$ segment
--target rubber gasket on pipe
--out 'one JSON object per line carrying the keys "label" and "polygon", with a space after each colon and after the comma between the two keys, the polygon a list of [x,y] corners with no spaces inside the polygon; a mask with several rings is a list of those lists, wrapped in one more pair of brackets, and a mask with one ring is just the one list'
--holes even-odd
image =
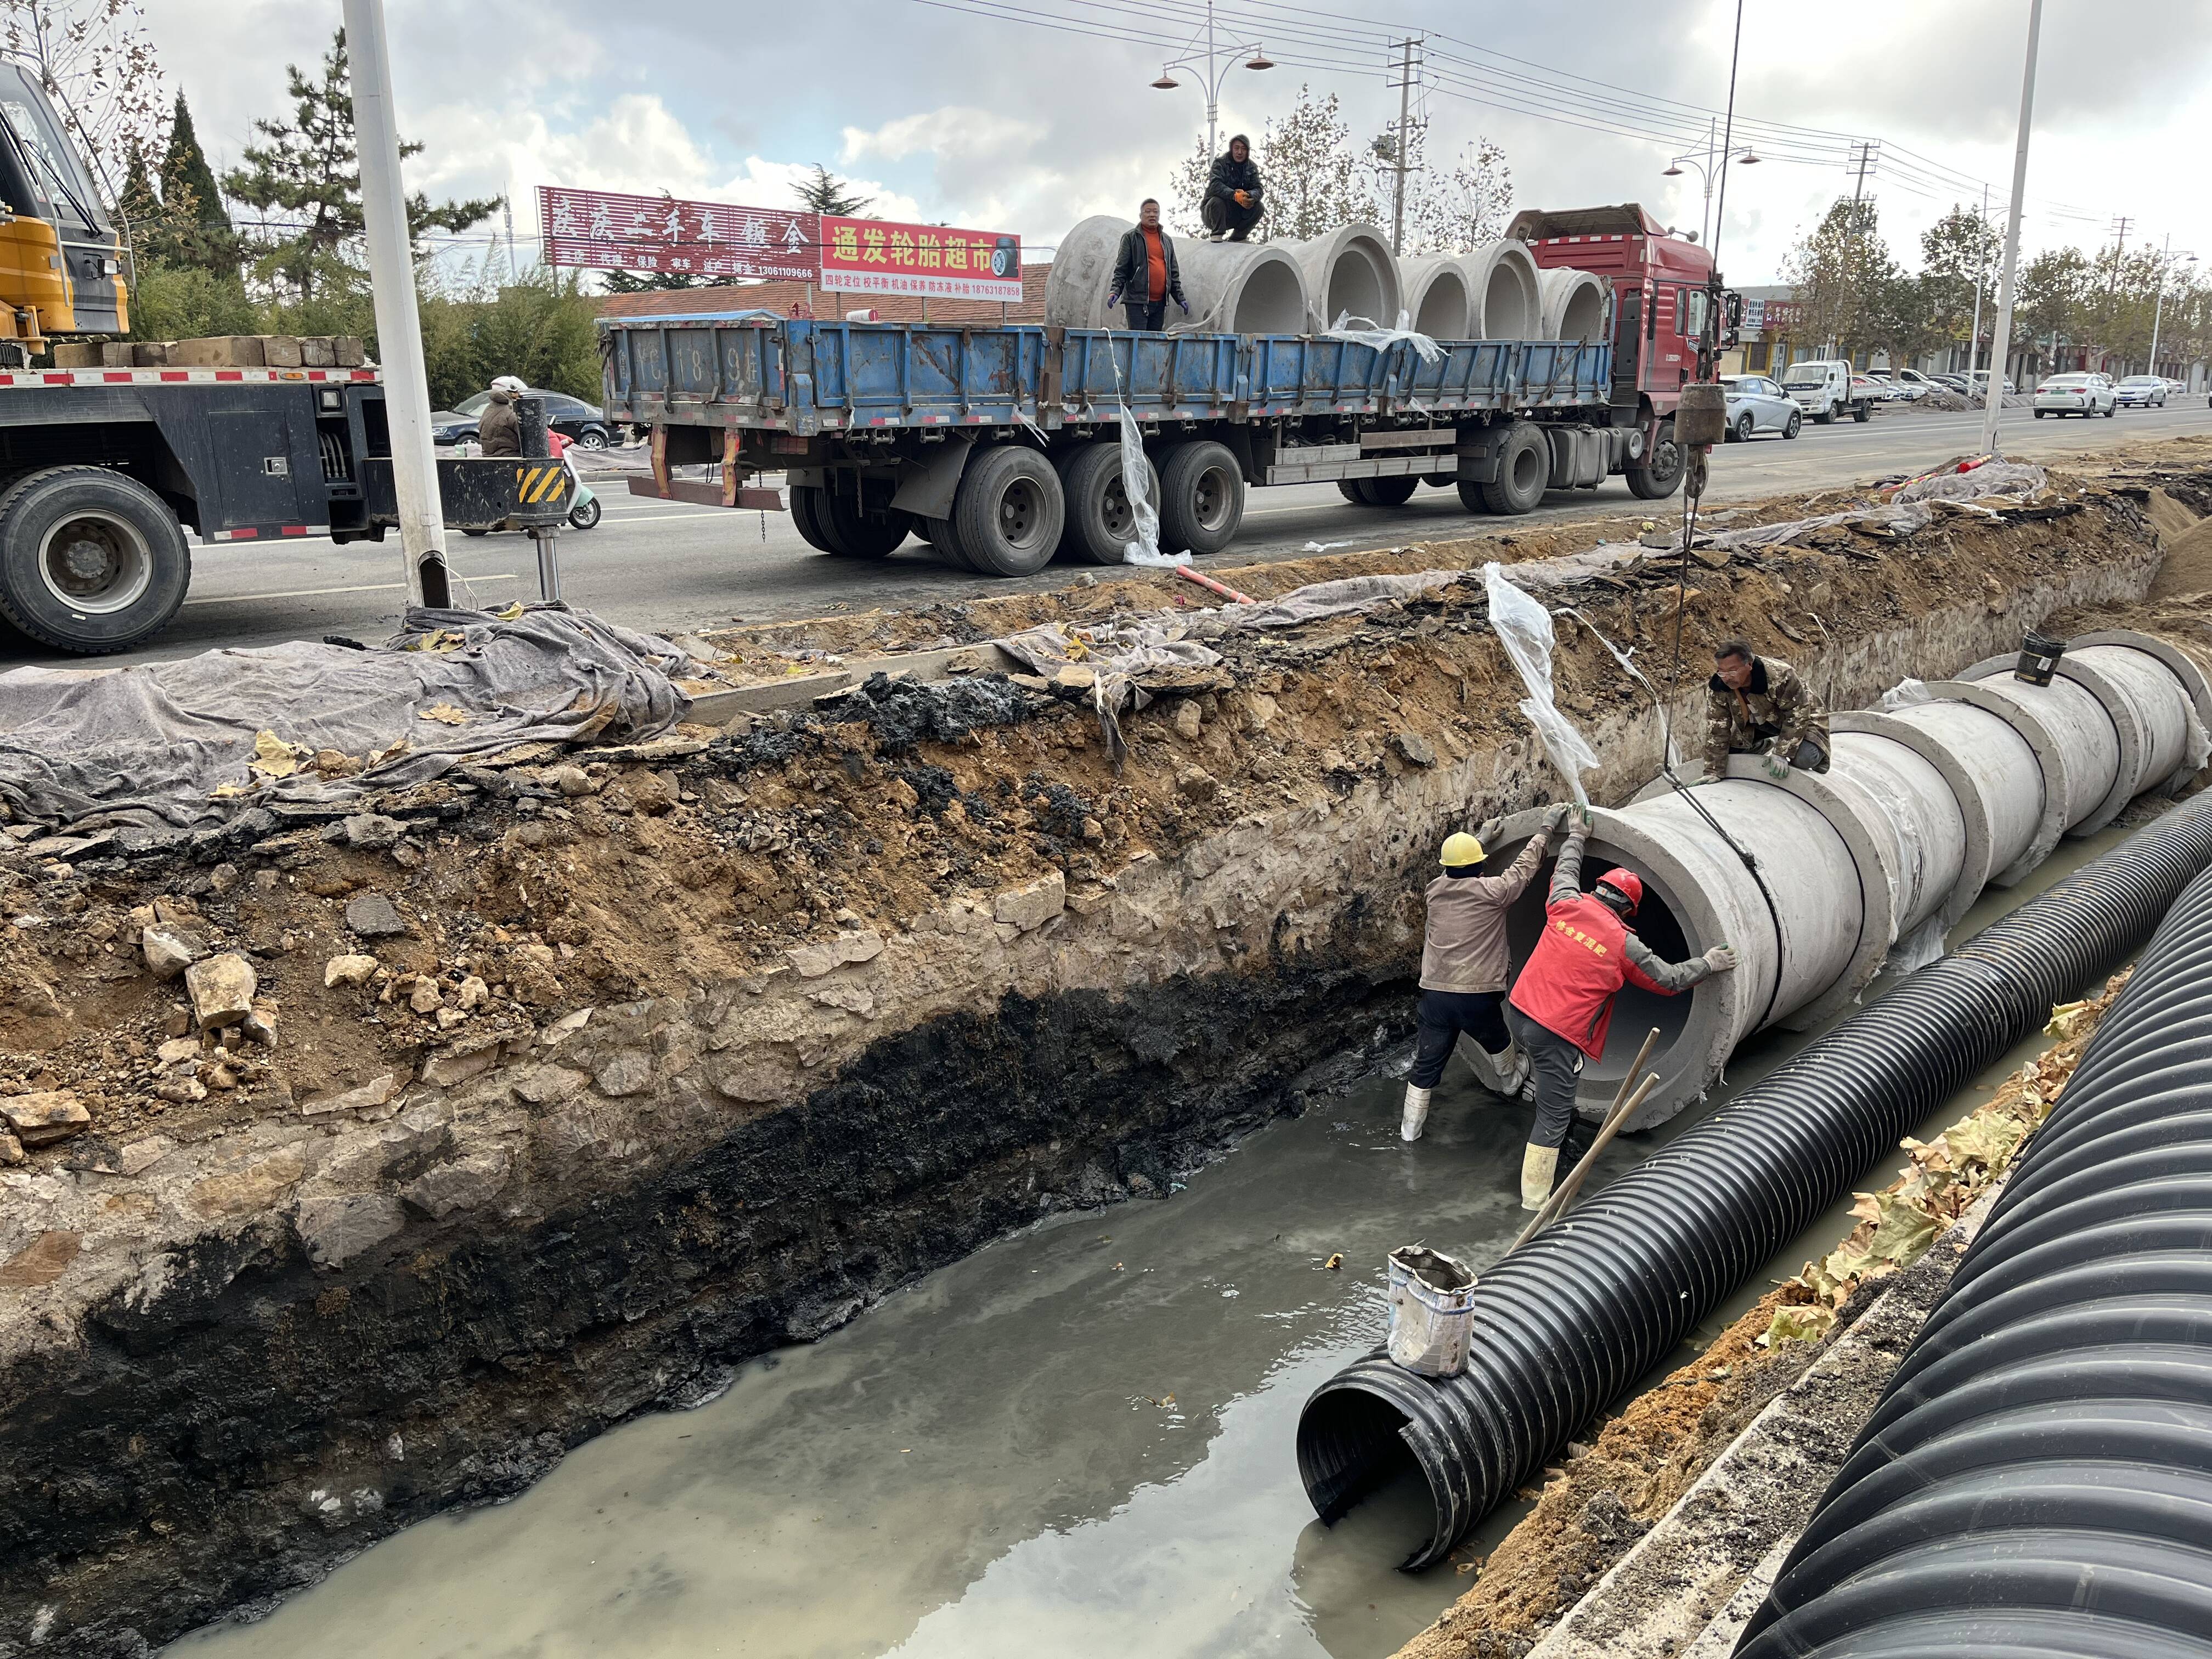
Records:
{"label": "rubber gasket on pipe", "polygon": [[2180,805],[1845,1020],[1766,1078],[1600,1191],[1525,1248],[1486,1269],[1477,1286],[1468,1371],[1443,1382],[1413,1376],[1378,1353],[1349,1365],[1308,1399],[1297,1430],[1300,1475],[1318,1512],[1332,1521],[1409,1460],[1428,1482],[1431,1528],[1404,1564],[1414,1569],[1442,1559],[1467,1527],[1557,1454],[1571,1436],[1659,1361],[1735,1285],[1752,1275],[1942,1101],[2048,1018],[2049,1008],[2111,968],[2148,935],[2188,883],[2212,860],[2212,799]]}
{"label": "rubber gasket on pipe", "polygon": [[2049,724],[2032,709],[1983,685],[1962,681],[1930,682],[1925,689],[1935,698],[1957,702],[1993,715],[2010,727],[2033,750],[2042,777],[2042,809],[2034,836],[2019,858],[1992,874],[1991,884],[2004,888],[2016,884],[2044,860],[2063,839],[2068,825],[2072,775],[2066,751]]}
{"label": "rubber gasket on pipe", "polygon": [[[2212,735],[2212,681],[2194,658],[2174,644],[2156,635],[2131,629],[2095,630],[2074,637],[2068,648],[2117,645],[2154,656],[2176,677],[2186,691],[2204,732]],[[2191,774],[2174,779],[2176,787]]]}
{"label": "rubber gasket on pipe", "polygon": [[[1838,713],[1829,716],[1835,754],[1831,774],[1846,770],[1858,742],[1886,746],[1878,750],[1893,770],[1905,772],[1909,763],[1887,758],[1892,748],[1928,769],[1948,794],[1959,831],[1955,863],[1946,854],[1923,851],[1918,882],[1923,896],[1917,915],[1901,901],[1895,930],[1902,936],[1916,927],[1933,924],[1945,932],[1966,912],[1988,881],[1992,851],[1987,799],[1972,774],[1948,747],[1927,731],[1882,713]],[[1948,886],[1942,878],[1946,867],[1953,870]]]}

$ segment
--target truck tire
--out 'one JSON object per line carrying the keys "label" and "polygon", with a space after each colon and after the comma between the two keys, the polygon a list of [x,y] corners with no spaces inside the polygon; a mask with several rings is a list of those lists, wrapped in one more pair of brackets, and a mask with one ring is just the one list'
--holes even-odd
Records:
{"label": "truck tire", "polygon": [[[1109,440],[1085,444],[1077,450],[1062,473],[1065,521],[1060,551],[1067,557],[1103,566],[1123,564],[1125,550],[1136,538],[1136,519],[1123,479],[1121,443]],[[1161,498],[1159,473],[1147,456],[1146,466],[1151,503],[1157,516]]]}
{"label": "truck tire", "polygon": [[1360,486],[1366,481],[1356,479],[1344,479],[1337,481],[1337,487],[1340,495],[1347,502],[1356,505],[1368,505]]}
{"label": "truck tire", "polygon": [[921,521],[922,532],[946,563],[957,570],[976,573],[976,567],[970,562],[960,547],[957,537],[951,520],[932,519]]}
{"label": "truck tire", "polygon": [[817,524],[832,544],[830,550],[844,556],[873,560],[886,556],[905,542],[913,521],[911,514],[885,505],[871,510],[841,489],[825,489],[817,503]]}
{"label": "truck tire", "polygon": [[1492,514],[1516,516],[1532,511],[1540,504],[1548,483],[1552,463],[1550,446],[1540,428],[1530,422],[1516,422],[1508,431],[1498,453],[1498,482],[1481,485],[1483,498]]}
{"label": "truck tire", "polygon": [[1632,494],[1640,499],[1656,500],[1670,497],[1680,486],[1685,466],[1685,458],[1674,436],[1674,423],[1671,418],[1660,423],[1650,466],[1628,468],[1624,475]]}
{"label": "truck tire", "polygon": [[1836,419],[1836,413],[1834,408],[1831,406],[1817,410],[1814,416],[1815,423],[1825,426],[1833,424]]}
{"label": "truck tire", "polygon": [[1060,477],[1042,454],[1026,447],[1003,444],[969,459],[956,492],[951,522],[961,553],[978,573],[1017,578],[1037,573],[1049,562],[1059,544],[1065,522],[1065,500]]}
{"label": "truck tire", "polygon": [[1244,482],[1241,467],[1234,454],[1219,442],[1200,440],[1181,444],[1170,450],[1162,469],[1162,552],[1170,555],[1185,550],[1198,556],[1215,553],[1231,544],[1240,527],[1244,505]]}
{"label": "truck tire", "polygon": [[109,468],[75,465],[45,469],[23,476],[0,495],[0,615],[32,639],[58,649],[89,654],[124,651],[157,633],[171,621],[182,604],[191,580],[191,555],[182,526],[167,504],[144,485]]}
{"label": "truck tire", "polygon": [[1482,495],[1484,486],[1472,479],[1461,479],[1456,482],[1457,491],[1466,510],[1470,514],[1487,514],[1490,510]]}
{"label": "truck tire", "polygon": [[1852,418],[1856,422],[1863,423],[1869,422],[1871,416],[1871,402],[1865,400],[1861,400],[1852,404]]}
{"label": "truck tire", "polygon": [[1369,506],[1382,507],[1397,507],[1407,502],[1416,491],[1420,481],[1413,476],[1391,476],[1352,481],[1357,487],[1360,501]]}
{"label": "truck tire", "polygon": [[790,513],[794,526],[804,540],[819,550],[834,554],[838,550],[830,541],[820,520],[820,501],[823,492],[819,486],[793,484],[790,491]]}

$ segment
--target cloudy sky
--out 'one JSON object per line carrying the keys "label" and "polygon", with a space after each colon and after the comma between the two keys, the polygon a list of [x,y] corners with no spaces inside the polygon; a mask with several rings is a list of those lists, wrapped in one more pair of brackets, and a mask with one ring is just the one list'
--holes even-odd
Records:
{"label": "cloudy sky", "polygon": [[[817,161],[860,181],[883,215],[1021,234],[1036,255],[1078,219],[1160,192],[1205,127],[1197,75],[1172,92],[1152,88],[1163,61],[1203,40],[1205,0],[387,0],[404,131],[428,146],[409,176],[434,195],[512,194],[518,236],[535,236],[534,185],[546,182],[780,206],[794,174]],[[1637,200],[1675,226],[1696,227],[1703,208],[1697,173],[1661,176],[1676,152],[1704,147],[1707,118],[1726,102],[1735,0],[1580,0],[1571,7],[1510,0],[1384,0],[1347,7],[1278,0],[1220,0],[1214,9],[1222,45],[1258,41],[1277,68],[1226,70],[1222,131],[1260,130],[1293,104],[1302,84],[1340,94],[1357,131],[1375,131],[1397,113],[1388,41],[1425,33],[1424,87],[1432,157],[1485,135],[1505,149],[1518,205],[1565,207]],[[2000,214],[2009,183],[2028,0],[1745,0],[1736,102],[1740,137],[1765,160],[1729,172],[1722,267],[1736,285],[1772,282],[1792,238],[1852,183],[1846,163],[1855,140],[1880,141],[1869,179],[1893,249],[1908,252],[1929,221],[1988,184]],[[2100,245],[2124,215],[2130,235],[2212,255],[2212,0],[2047,0],[2023,246]],[[338,20],[338,0],[144,0],[151,33],[219,167],[248,139],[253,118],[281,111],[284,64],[313,62]]]}

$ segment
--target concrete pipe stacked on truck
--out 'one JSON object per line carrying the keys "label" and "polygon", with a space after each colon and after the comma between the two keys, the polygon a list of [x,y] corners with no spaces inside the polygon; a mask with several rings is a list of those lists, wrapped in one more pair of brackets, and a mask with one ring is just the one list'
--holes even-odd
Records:
{"label": "concrete pipe stacked on truck", "polygon": [[[1048,326],[1088,329],[1121,325],[1121,318],[1109,315],[1107,304],[1121,240],[1134,226],[1132,222],[1102,214],[1080,221],[1060,240],[1047,274],[1044,299],[1045,321]],[[1180,257],[1188,244],[1178,240],[1177,252]]]}
{"label": "concrete pipe stacked on truck", "polygon": [[1539,270],[1525,243],[1502,240],[1461,258],[1471,300],[1471,338],[1520,340],[1540,337],[1542,317]]}
{"label": "concrete pipe stacked on truck", "polygon": [[1393,328],[1404,303],[1399,266],[1390,249],[1387,233],[1370,224],[1352,223],[1312,240],[1273,244],[1293,259],[1304,276],[1310,301],[1310,331],[1318,332],[1334,327],[1339,318],[1368,318],[1381,328]]}
{"label": "concrete pipe stacked on truck", "polygon": [[1602,277],[1587,271],[1562,268],[1540,270],[1540,337],[1586,343],[1609,338],[1610,288]]}
{"label": "concrete pipe stacked on truck", "polygon": [[1180,275],[1191,312],[1187,317],[1170,304],[1165,319],[1168,332],[1296,335],[1308,331],[1310,307],[1308,285],[1300,264],[1278,246],[1186,240],[1177,243]]}
{"label": "concrete pipe stacked on truck", "polygon": [[1430,255],[1399,262],[1404,306],[1412,329],[1435,340],[1471,338],[1472,307],[1466,274],[1455,255]]}
{"label": "concrete pipe stacked on truck", "polygon": [[[2069,652],[2047,687],[2013,679],[2010,657],[1976,665],[1961,680],[1929,684],[1928,699],[1887,713],[1835,715],[1830,770],[1768,780],[1755,757],[1732,757],[1728,775],[1684,792],[1660,786],[1622,810],[1598,812],[1583,863],[1584,885],[1615,864],[1638,872],[1646,884],[1638,932],[1662,958],[1681,961],[1725,941],[1739,952],[1740,969],[1677,998],[1624,988],[1615,1018],[1620,1030],[1661,1030],[1652,1066],[1662,1080],[1627,1127],[1632,1130],[1662,1122],[1706,1092],[1741,1042],[1770,1025],[1807,1030],[1845,1010],[1884,966],[1911,967],[1940,954],[1941,937],[1989,884],[2010,885],[2041,863],[2063,836],[2101,829],[2138,795],[2168,792],[2204,764],[2212,684],[2188,656],[2147,635],[2113,631]],[[1628,1044],[1584,1066],[1579,1108],[1588,1116],[1603,1112],[1628,1061]],[[1516,965],[1525,959],[1543,925],[1544,881],[1533,883],[1508,920]],[[1510,817],[1492,846],[1495,868],[1510,861],[1542,814]],[[1486,1085],[1496,1082],[1479,1048],[1460,1047]]]}

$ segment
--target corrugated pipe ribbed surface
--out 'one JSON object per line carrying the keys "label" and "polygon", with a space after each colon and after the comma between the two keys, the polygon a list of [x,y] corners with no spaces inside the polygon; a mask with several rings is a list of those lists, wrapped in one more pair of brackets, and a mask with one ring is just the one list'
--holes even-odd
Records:
{"label": "corrugated pipe ribbed surface", "polygon": [[[2190,881],[2212,862],[2212,800],[2177,808],[1936,963],[1905,977],[1888,993],[1485,1273],[1478,1288],[1468,1370],[1441,1383],[1413,1375],[1376,1353],[1346,1368],[1307,1401],[1297,1434],[1300,1476],[1322,1519],[1332,1522],[1411,1458],[1425,1475],[1434,1502],[1432,1531],[1404,1563],[1411,1570],[1437,1561],[1473,1524],[1561,1450],[1571,1436],[1673,1350],[1713,1307],[1848,1189],[1861,1173],[1972,1077],[2046,1020],[2051,1008],[2137,949]],[[2212,1239],[2212,1208],[2197,1220],[2196,1248]]]}
{"label": "corrugated pipe ribbed surface", "polygon": [[2205,876],[2176,902],[2044,1127],[2021,1155],[1986,1224],[1911,1347],[1736,1651],[1741,1659],[1843,1659],[1876,1655],[2212,1655],[2212,876]]}

